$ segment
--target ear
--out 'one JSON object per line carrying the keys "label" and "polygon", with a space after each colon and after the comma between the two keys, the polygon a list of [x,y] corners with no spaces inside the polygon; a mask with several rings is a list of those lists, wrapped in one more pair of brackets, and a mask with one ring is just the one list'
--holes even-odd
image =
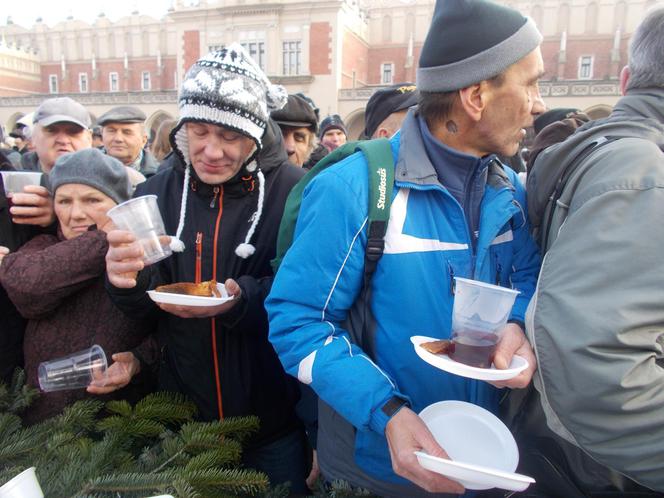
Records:
{"label": "ear", "polygon": [[624,66],[621,71],[620,76],[620,85],[621,95],[625,95],[630,76],[630,72],[628,66]]}
{"label": "ear", "polygon": [[487,85],[484,81],[459,90],[458,94],[462,109],[468,116],[472,120],[476,122],[481,119],[483,111],[485,110],[487,101]]}
{"label": "ear", "polygon": [[390,138],[387,130],[386,129],[381,127],[381,128],[378,129],[375,134],[375,138]]}

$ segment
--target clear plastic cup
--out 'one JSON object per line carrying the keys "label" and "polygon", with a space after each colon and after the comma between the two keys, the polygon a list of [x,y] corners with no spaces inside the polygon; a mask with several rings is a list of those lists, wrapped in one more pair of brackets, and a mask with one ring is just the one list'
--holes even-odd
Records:
{"label": "clear plastic cup", "polygon": [[115,225],[120,229],[132,232],[143,248],[144,252],[143,262],[147,265],[155,263],[171,255],[172,251],[169,245],[162,245],[161,241],[166,234],[162,217],[158,208],[156,195],[147,195],[131,199],[112,208],[107,213]]}
{"label": "clear plastic cup", "polygon": [[43,492],[37,479],[35,472],[35,467],[30,467],[13,478],[1,487],[0,488],[0,498],[44,498]]}
{"label": "clear plastic cup", "polygon": [[455,277],[455,290],[452,325],[452,345],[449,355],[451,359],[467,365],[484,368],[491,367],[496,346],[500,339],[501,332],[506,324],[519,291],[464,278]]}
{"label": "clear plastic cup", "polygon": [[41,184],[42,172],[10,171],[1,171],[0,174],[2,178],[5,194],[7,198],[9,208],[13,206],[12,197],[15,193],[22,193],[25,186],[31,185],[35,185],[39,186]]}
{"label": "clear plastic cup", "polygon": [[42,391],[49,392],[85,388],[94,380],[101,386],[106,376],[107,360],[104,350],[97,344],[89,348],[57,359],[40,363],[38,370],[39,385]]}

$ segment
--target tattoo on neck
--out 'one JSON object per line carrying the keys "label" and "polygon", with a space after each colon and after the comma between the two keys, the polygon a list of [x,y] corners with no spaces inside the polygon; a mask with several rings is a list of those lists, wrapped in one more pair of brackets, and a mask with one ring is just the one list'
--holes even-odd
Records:
{"label": "tattoo on neck", "polygon": [[453,134],[458,133],[458,128],[455,122],[451,120],[450,120],[446,122],[446,130],[447,128],[448,132],[453,133]]}

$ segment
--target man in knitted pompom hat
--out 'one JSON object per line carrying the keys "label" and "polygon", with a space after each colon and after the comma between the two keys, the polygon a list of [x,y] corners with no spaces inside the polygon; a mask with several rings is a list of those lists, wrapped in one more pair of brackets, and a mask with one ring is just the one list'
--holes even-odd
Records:
{"label": "man in knitted pompom hat", "polygon": [[[295,380],[286,375],[267,338],[267,319],[263,301],[273,277],[269,259],[274,257],[277,232],[286,197],[303,172],[288,163],[277,126],[269,122],[269,112],[284,105],[288,96],[283,88],[272,84],[240,45],[233,44],[199,59],[187,72],[179,92],[179,120],[170,137],[174,152],[167,160],[165,169],[138,187],[135,196],[155,194],[175,254],[146,268],[142,260],[142,250],[131,233],[117,230],[110,233],[107,259],[108,290],[117,305],[131,315],[153,317],[164,356],[160,370],[160,389],[184,393],[196,403],[202,420],[215,420],[228,416],[259,416],[261,429],[249,440],[243,456],[245,466],[266,472],[272,484],[290,481],[294,494],[304,494],[303,432],[293,410],[299,393]],[[160,285],[201,280],[225,282],[226,291],[235,299],[219,305],[196,307],[152,302],[145,292]]]}
{"label": "man in knitted pompom hat", "polygon": [[[309,184],[300,211],[325,215],[299,216],[295,240],[281,263],[266,304],[270,318],[270,339],[287,371],[312,387],[324,403],[319,403],[317,453],[321,473],[327,481],[343,480],[381,497],[427,497],[464,492],[460,483],[420,466],[415,450],[438,458],[455,449],[439,444],[417,413],[438,401],[466,401],[496,413],[500,394],[490,383],[447,373],[422,362],[414,352],[410,337],[417,334],[450,340],[456,276],[520,290],[492,357],[496,369],[507,369],[515,353],[527,359],[530,366],[500,386],[523,387],[531,381],[536,362],[523,330],[525,311],[536,284],[539,262],[538,249],[529,234],[524,188],[513,172],[503,167],[496,155],[514,156],[527,128],[544,108],[537,86],[544,67],[539,47],[542,37],[533,22],[515,10],[486,0],[438,0],[420,58],[416,85],[420,94],[419,105],[409,109],[399,131],[390,139],[393,155],[394,180],[385,190],[392,202],[384,239],[379,238],[379,223],[368,223],[368,203],[369,187],[367,162],[360,153],[330,167]],[[364,283],[365,257],[372,262],[380,246],[377,241],[385,243],[368,291]]]}

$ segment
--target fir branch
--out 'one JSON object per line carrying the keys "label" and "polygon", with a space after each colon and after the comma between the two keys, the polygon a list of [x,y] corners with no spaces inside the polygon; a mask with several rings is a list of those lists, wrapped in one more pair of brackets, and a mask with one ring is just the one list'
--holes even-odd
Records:
{"label": "fir branch", "polygon": [[114,415],[101,420],[97,425],[97,430],[104,432],[122,434],[126,436],[138,438],[158,437],[166,429],[164,425],[156,421],[143,419],[136,419],[132,415],[126,416]]}
{"label": "fir branch", "polygon": [[214,450],[201,453],[191,458],[185,467],[186,471],[204,470],[215,467],[222,467],[231,464],[239,464],[242,450],[240,443],[230,440],[226,440],[222,446]]}
{"label": "fir branch", "polygon": [[112,413],[122,416],[127,417],[131,417],[133,413],[133,410],[130,404],[125,400],[111,400],[113,401],[108,401],[105,405],[106,410]]}
{"label": "fir branch", "polygon": [[234,417],[228,418],[218,421],[204,423],[198,422],[183,424],[180,432],[185,440],[191,438],[196,434],[206,434],[220,437],[225,436],[241,441],[259,429],[259,421],[258,417],[252,416],[246,417]]}
{"label": "fir branch", "polygon": [[257,471],[241,469],[206,469],[208,470],[185,471],[181,474],[184,479],[191,484],[204,495],[206,495],[205,490],[216,490],[234,493],[235,494],[248,494],[253,495],[267,490],[269,486],[269,481],[266,475]]}
{"label": "fir branch", "polygon": [[17,368],[14,372],[10,386],[0,382],[0,411],[4,412],[7,411],[14,413],[18,413],[22,411],[31,404],[34,399],[39,396],[39,390],[25,384],[26,377],[25,372],[21,369]]}
{"label": "fir branch", "polygon": [[176,474],[169,471],[156,474],[134,473],[103,475],[90,480],[81,489],[73,498],[79,496],[85,496],[88,494],[98,492],[111,493],[117,493],[123,496],[127,493],[133,493],[153,491],[158,491],[171,485],[176,478]]}
{"label": "fir branch", "polygon": [[150,394],[138,402],[134,408],[134,412],[137,417],[157,420],[163,423],[180,423],[192,420],[196,414],[197,410],[196,406],[184,396],[178,393],[160,392]]}
{"label": "fir branch", "polygon": [[48,424],[52,424],[53,428],[61,430],[71,430],[80,433],[86,431],[90,431],[94,429],[96,422],[96,416],[103,406],[101,401],[90,399],[83,399],[65,408],[61,414],[47,421]]}
{"label": "fir branch", "polygon": [[2,413],[0,416],[0,441],[6,442],[12,436],[17,433],[21,431],[22,427],[22,423],[20,417],[11,413]]}

